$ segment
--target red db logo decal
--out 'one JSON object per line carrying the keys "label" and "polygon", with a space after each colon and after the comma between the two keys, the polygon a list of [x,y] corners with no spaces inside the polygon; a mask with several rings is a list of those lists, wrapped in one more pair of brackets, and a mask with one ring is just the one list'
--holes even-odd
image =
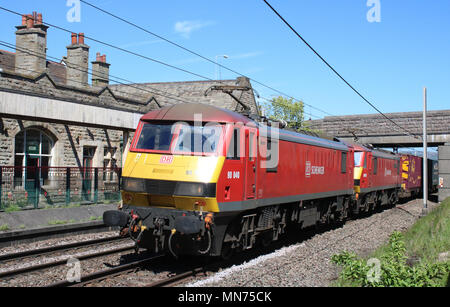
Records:
{"label": "red db logo decal", "polygon": [[173,156],[162,156],[160,159],[160,164],[172,164],[173,160]]}

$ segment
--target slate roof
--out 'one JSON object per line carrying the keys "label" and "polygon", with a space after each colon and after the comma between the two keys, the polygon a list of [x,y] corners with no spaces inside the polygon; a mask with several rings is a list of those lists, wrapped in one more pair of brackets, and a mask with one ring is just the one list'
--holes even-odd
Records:
{"label": "slate roof", "polygon": [[[66,69],[65,65],[55,62],[51,61],[47,61],[47,71],[48,73],[56,83],[66,84]],[[15,71],[15,60],[16,54],[5,50],[0,50],[0,68],[6,71]]]}
{"label": "slate roof", "polygon": [[[207,81],[164,82],[162,83],[141,83],[130,86],[126,85],[109,85],[113,92],[117,92],[130,98],[144,97],[147,100],[153,97],[160,106],[163,107],[181,103],[200,103],[214,106],[234,111],[242,111],[244,108],[229,95],[219,91],[209,91],[205,97],[205,94],[211,86],[218,85],[234,85],[251,87],[250,81],[246,78],[240,77],[233,80]],[[232,94],[251,108],[253,113],[257,113],[256,101],[252,90],[247,91],[235,90]]]}
{"label": "slate roof", "polygon": [[4,70],[14,70],[15,66],[15,53],[7,52],[9,51],[0,50],[0,68]]}

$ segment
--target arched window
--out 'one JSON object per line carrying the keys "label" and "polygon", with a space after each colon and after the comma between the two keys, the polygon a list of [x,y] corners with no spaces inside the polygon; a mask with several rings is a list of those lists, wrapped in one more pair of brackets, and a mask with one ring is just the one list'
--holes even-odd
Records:
{"label": "arched window", "polygon": [[23,186],[27,181],[34,180],[38,174],[41,185],[46,185],[48,180],[49,166],[51,166],[52,151],[54,143],[50,137],[40,130],[34,129],[27,129],[17,134],[15,138],[15,174],[14,176],[15,186]]}

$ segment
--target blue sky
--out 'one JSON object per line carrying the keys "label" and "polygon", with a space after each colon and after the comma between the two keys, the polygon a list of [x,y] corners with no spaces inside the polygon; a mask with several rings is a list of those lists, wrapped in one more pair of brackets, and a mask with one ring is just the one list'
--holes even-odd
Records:
{"label": "blue sky", "polygon": [[[269,1],[307,41],[355,87],[383,112],[419,111],[422,107],[422,90],[425,85],[428,89],[428,106],[430,110],[449,109],[450,67],[450,2],[446,0],[381,0],[381,21],[370,23],[367,19],[367,0],[271,0]],[[208,0],[126,1],[88,0],[94,4],[214,60],[219,55],[228,55],[228,59],[220,58],[221,63],[230,68],[334,115],[376,113],[336,76],[295,36],[261,0]],[[3,0],[0,5],[21,13],[42,12],[45,21],[104,41],[194,72],[212,79],[216,77],[217,67],[210,63],[82,4],[80,22],[69,22],[66,16],[70,8],[65,0],[16,1]],[[111,67],[111,74],[136,82],[163,82],[195,80],[199,78],[86,40],[91,47],[90,58],[94,60],[96,51],[106,55]],[[48,55],[60,58],[66,54],[66,47],[70,42],[70,35],[52,27],[48,33]],[[19,17],[0,10],[0,40],[15,43],[14,27],[22,22]],[[253,83],[256,90],[264,97],[271,97],[279,94]],[[233,79],[238,76],[221,68],[222,79]],[[327,115],[307,106],[306,110],[319,118]]]}

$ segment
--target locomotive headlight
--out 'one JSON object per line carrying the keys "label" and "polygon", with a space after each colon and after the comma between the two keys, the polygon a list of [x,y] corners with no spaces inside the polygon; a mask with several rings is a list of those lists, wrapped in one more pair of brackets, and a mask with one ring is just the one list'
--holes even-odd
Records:
{"label": "locomotive headlight", "polygon": [[205,194],[205,184],[201,183],[200,183],[178,182],[175,191],[175,195],[184,196],[204,196]]}
{"label": "locomotive headlight", "polygon": [[126,177],[122,178],[122,190],[130,192],[144,192],[145,190],[145,184],[144,180],[135,178],[124,178]]}

